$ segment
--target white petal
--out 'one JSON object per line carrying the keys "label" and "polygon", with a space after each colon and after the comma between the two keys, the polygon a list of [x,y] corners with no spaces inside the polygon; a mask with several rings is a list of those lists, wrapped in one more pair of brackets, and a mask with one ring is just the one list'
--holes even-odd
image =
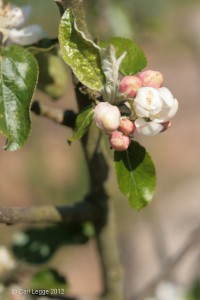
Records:
{"label": "white petal", "polygon": [[177,113],[178,107],[178,103],[177,99],[173,99],[173,106],[172,104],[171,108],[165,104],[166,105],[163,105],[162,111],[158,114],[154,116],[150,116],[150,119],[155,122],[159,122],[158,123],[170,121],[175,115]]}
{"label": "white petal", "polygon": [[168,113],[168,117],[169,119],[173,118],[176,114],[178,110],[178,105],[179,107],[177,99],[174,99],[174,102]]}
{"label": "white petal", "polygon": [[46,37],[47,37],[47,33],[38,25],[30,25],[20,30],[12,29],[9,31],[9,35],[8,37],[11,43],[18,44],[23,46],[30,45],[36,43],[40,40]]}
{"label": "white petal", "polygon": [[174,99],[172,94],[169,89],[166,88],[166,87],[163,87],[159,88],[159,94],[161,98],[164,102],[165,103],[170,107],[174,104],[173,103]]}
{"label": "white petal", "polygon": [[[137,94],[134,100],[134,106],[136,114],[140,117],[147,117],[151,115],[151,114],[154,115],[160,112],[162,107],[162,101],[159,94],[157,89],[150,87],[143,87],[138,89]],[[146,113],[143,112],[143,110],[146,110]]]}
{"label": "white petal", "polygon": [[135,122],[136,129],[138,132],[139,133],[147,136],[151,136],[155,135],[159,133],[163,130],[163,126],[160,124],[152,121],[148,122],[147,122],[143,119],[142,118],[138,118]]}
{"label": "white petal", "polygon": [[138,104],[135,104],[134,106],[135,112],[138,117],[147,117],[148,119],[149,115],[149,111],[147,110],[142,106]]}
{"label": "white petal", "polygon": [[6,27],[9,28],[17,28],[23,25],[29,17],[31,12],[31,7],[29,6],[25,6],[21,7],[21,8],[14,5],[11,5],[10,10],[7,14],[7,22]]}

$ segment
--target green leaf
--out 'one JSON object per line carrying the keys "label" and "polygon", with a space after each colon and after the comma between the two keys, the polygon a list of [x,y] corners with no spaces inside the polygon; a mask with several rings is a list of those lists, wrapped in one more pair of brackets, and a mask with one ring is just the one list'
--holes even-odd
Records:
{"label": "green leaf", "polygon": [[52,51],[44,52],[40,53],[36,55],[36,58],[38,62],[40,73],[39,71],[38,88],[47,94],[54,100],[56,100],[63,96],[67,89],[68,81],[68,77],[66,65],[63,60],[57,53],[58,52],[53,49]]}
{"label": "green leaf", "polygon": [[31,289],[36,290],[45,290],[60,289],[59,294],[64,294],[65,291],[66,293],[66,287],[67,287],[65,278],[61,275],[54,269],[52,268],[47,269],[41,270],[33,274],[31,281],[29,285]]}
{"label": "green leaf", "polygon": [[120,69],[121,72],[125,75],[135,74],[137,73],[146,67],[147,63],[147,61],[144,53],[142,49],[134,42],[132,40],[120,37],[114,37],[108,41],[100,43],[101,47],[106,47],[110,44],[114,45],[116,50],[117,58],[118,58],[125,52],[123,51],[127,51],[127,53],[121,64]]}
{"label": "green leaf", "polygon": [[154,165],[149,155],[144,148],[139,143],[132,141],[127,151],[119,152],[115,151],[114,156],[115,167],[119,189],[121,190],[121,192],[127,196],[131,205],[134,209],[139,210],[148,204],[152,199],[155,190],[156,178]]}
{"label": "green leaf", "polygon": [[100,48],[94,43],[85,36],[84,33],[79,30],[76,25],[75,19],[70,9],[67,9],[64,14],[61,20],[59,31],[59,38],[61,49],[61,53],[65,61],[72,69],[74,73],[81,82],[88,87],[94,90],[101,90],[103,87],[104,77],[101,68],[100,52]]}
{"label": "green leaf", "polygon": [[30,52],[20,47],[15,46],[11,46],[0,50],[0,100],[0,132],[4,134],[7,138],[7,143],[5,146],[5,150],[15,150],[21,147],[25,142],[30,134],[31,124],[29,112],[30,105],[37,82],[38,70],[37,62]]}
{"label": "green leaf", "polygon": [[80,113],[78,115],[76,119],[75,131],[73,135],[68,141],[69,143],[80,139],[85,135],[93,120],[94,110],[93,111],[93,106],[88,106]]}

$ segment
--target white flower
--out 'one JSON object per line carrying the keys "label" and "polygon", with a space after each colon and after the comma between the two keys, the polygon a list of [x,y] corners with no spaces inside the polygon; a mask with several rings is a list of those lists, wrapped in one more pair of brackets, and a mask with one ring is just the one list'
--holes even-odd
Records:
{"label": "white flower", "polygon": [[161,300],[185,300],[184,293],[183,289],[179,286],[175,285],[176,284],[169,282],[164,282],[166,281],[162,282],[157,286],[155,293],[156,297],[156,299]]}
{"label": "white flower", "polygon": [[135,120],[135,124],[137,132],[144,135],[148,136],[152,136],[157,134],[161,132],[163,129],[163,128],[162,124],[154,122],[155,121],[149,121],[149,122],[142,118],[139,118]]}
{"label": "white flower", "polygon": [[38,25],[31,25],[24,28],[20,30],[14,29],[10,29],[8,37],[11,42],[12,40],[12,43],[24,46],[27,45],[33,44],[37,42],[41,39],[46,37],[46,32]]}
{"label": "white flower", "polygon": [[178,109],[178,101],[176,100],[168,89],[164,87],[157,89],[150,87],[143,87],[138,90],[138,91],[134,101],[134,108],[136,113],[138,117],[144,117],[158,123],[165,122],[169,121],[172,117],[174,117]]}
{"label": "white flower", "polygon": [[1,246],[0,249],[0,275],[3,275],[5,272],[10,270],[14,268],[15,266],[15,262],[11,255],[10,254],[7,248],[3,246]]}
{"label": "white flower", "polygon": [[107,133],[111,133],[116,130],[119,127],[121,114],[117,106],[112,105],[107,102],[102,102],[98,104],[97,105],[94,110],[94,119],[96,123],[97,127],[98,127]]}
{"label": "white flower", "polygon": [[30,45],[37,42],[43,38],[47,37],[47,33],[38,25],[33,25],[21,28],[26,22],[30,15],[31,11],[31,7],[29,6],[18,7],[14,5],[9,4],[4,6],[1,0],[0,1],[0,31],[3,35],[3,42],[7,41],[8,43],[13,44],[17,44],[25,46],[26,45]]}
{"label": "white flower", "polygon": [[31,7],[29,6],[24,6],[20,8],[14,5],[9,4],[5,6],[1,5],[3,4],[1,2],[0,11],[0,28],[17,28],[21,26],[26,22],[30,15],[31,11]]}

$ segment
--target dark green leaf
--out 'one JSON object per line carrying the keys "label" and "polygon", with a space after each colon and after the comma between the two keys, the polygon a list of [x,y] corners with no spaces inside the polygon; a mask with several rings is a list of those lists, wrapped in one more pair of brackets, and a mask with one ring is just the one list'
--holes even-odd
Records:
{"label": "dark green leaf", "polygon": [[51,50],[56,48],[56,46],[58,43],[58,39],[43,39],[41,40],[36,44],[29,46],[27,48],[31,53],[35,55],[41,53],[43,53],[51,51]]}
{"label": "dark green leaf", "polygon": [[37,62],[30,52],[24,49],[16,46],[11,46],[4,49],[0,50],[0,71],[1,75],[0,82],[0,130],[7,138],[7,143],[5,146],[5,150],[15,150],[21,147],[25,142],[30,134],[31,124],[29,112],[30,105],[37,82],[38,70]]}
{"label": "dark green leaf", "polygon": [[127,196],[131,205],[134,209],[139,210],[148,204],[152,199],[154,193],[156,181],[155,170],[154,165],[149,155],[144,148],[139,143],[132,141],[127,151],[119,152],[115,151],[114,156],[115,168],[117,176],[118,185],[121,192]]}
{"label": "dark green leaf", "polygon": [[92,106],[88,106],[80,113],[79,114],[76,119],[75,131],[73,135],[68,141],[69,143],[80,139],[84,136],[87,131],[93,120],[94,111]]}
{"label": "dark green leaf", "polygon": [[81,244],[87,242],[90,237],[86,231],[87,228],[84,222],[83,224],[75,223],[77,224],[60,224],[52,226],[45,227],[39,228],[31,228],[21,232],[17,233],[14,237],[12,248],[14,253],[17,258],[30,263],[35,263],[39,264],[48,261],[59,247],[65,244]]}
{"label": "dark green leaf", "polygon": [[81,82],[85,85],[94,90],[101,90],[103,87],[104,77],[101,68],[100,52],[99,47],[86,37],[83,32],[79,31],[76,25],[75,19],[70,9],[67,9],[64,14],[61,20],[59,31],[59,38],[61,49],[61,53],[65,61],[72,69],[74,73]]}
{"label": "dark green leaf", "polygon": [[32,276],[31,281],[29,285],[31,289],[36,290],[45,290],[60,289],[59,294],[64,294],[65,291],[66,293],[66,288],[67,286],[65,278],[61,275],[55,270],[51,268],[43,270],[37,272]]}
{"label": "dark green leaf", "polygon": [[116,50],[117,58],[118,58],[125,52],[123,51],[127,51],[125,58],[124,58],[120,67],[120,71],[125,75],[135,74],[137,73],[146,67],[147,61],[144,53],[142,49],[134,42],[132,40],[120,37],[115,37],[110,40],[106,42],[101,42],[101,47],[106,47],[110,44],[114,45]]}

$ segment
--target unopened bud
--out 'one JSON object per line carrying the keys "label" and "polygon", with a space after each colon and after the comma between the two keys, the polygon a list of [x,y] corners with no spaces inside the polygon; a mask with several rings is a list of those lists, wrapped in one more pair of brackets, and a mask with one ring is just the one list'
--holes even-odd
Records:
{"label": "unopened bud", "polygon": [[125,117],[122,117],[120,121],[120,124],[118,130],[122,131],[124,134],[130,136],[128,135],[132,135],[135,129],[135,125],[134,122],[129,119]]}
{"label": "unopened bud", "polygon": [[163,82],[163,77],[162,73],[158,72],[159,71],[145,70],[147,71],[140,72],[138,75],[139,78],[141,79],[142,83],[143,86],[146,87],[160,88],[162,86]]}
{"label": "unopened bud", "polygon": [[118,131],[114,131],[109,137],[109,141],[112,148],[113,149],[117,151],[123,151],[127,150],[131,142],[131,140],[128,136],[124,135],[123,134],[123,133],[117,130]]}
{"label": "unopened bud", "polygon": [[132,76],[125,76],[121,81],[119,87],[120,92],[130,97],[134,97],[136,94],[138,90],[138,89],[142,87],[142,81],[139,77],[135,75],[130,75]]}
{"label": "unopened bud", "polygon": [[119,125],[121,115],[119,110],[117,106],[114,106],[106,102],[102,102],[98,104],[97,105],[94,110],[94,119],[96,123],[97,127],[98,127],[107,133],[111,133],[117,129]]}

